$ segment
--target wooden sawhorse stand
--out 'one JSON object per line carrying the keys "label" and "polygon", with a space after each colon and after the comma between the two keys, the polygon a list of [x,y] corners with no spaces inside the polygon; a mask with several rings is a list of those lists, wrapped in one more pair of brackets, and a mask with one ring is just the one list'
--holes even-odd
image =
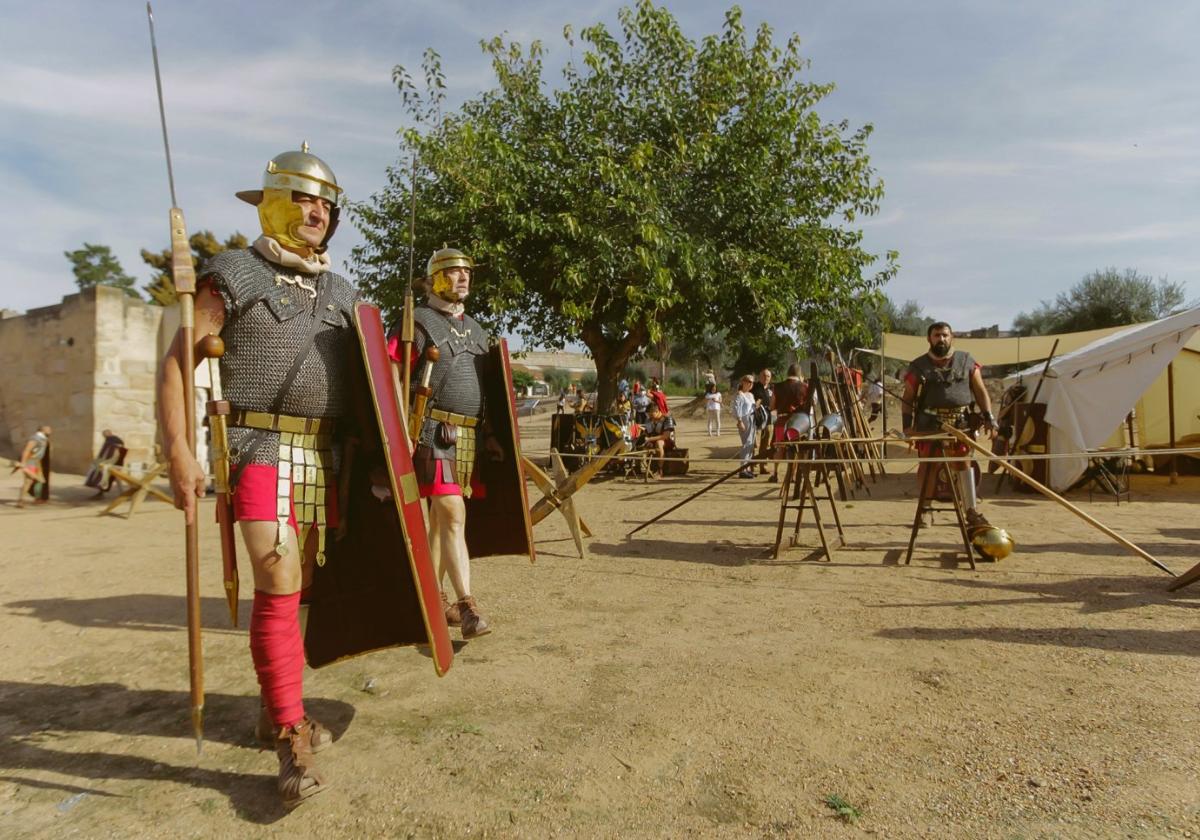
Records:
{"label": "wooden sawhorse stand", "polygon": [[129,502],[130,506],[125,518],[131,518],[148,494],[173,506],[175,500],[163,491],[152,486],[152,482],[167,472],[167,464],[159,461],[139,478],[135,478],[124,467],[108,466],[108,474],[127,486],[99,515],[105,515],[112,512],[123,503]]}
{"label": "wooden sawhorse stand", "polygon": [[847,544],[841,523],[836,501],[833,494],[829,465],[825,463],[815,464],[810,463],[818,449],[808,446],[803,454],[788,461],[782,486],[780,508],[775,545],[772,557],[778,559],[782,549],[784,527],[788,511],[796,510],[796,519],[788,548],[796,545],[804,510],[811,509],[822,546],[825,562],[832,561],[833,555],[819,510],[818,500],[812,477],[813,472],[817,473],[818,483],[823,485],[842,548]]}
{"label": "wooden sawhorse stand", "polygon": [[[958,472],[951,469],[950,462],[943,461],[926,464],[925,479],[921,485],[905,561],[906,565],[910,564],[918,533],[921,528],[921,519],[924,512],[954,511],[969,565],[972,570],[976,569],[974,554],[969,538],[966,517],[957,480]],[[952,507],[933,507],[937,482],[940,475],[945,475],[950,489],[952,500]],[[945,447],[938,443],[933,457],[944,457]]]}

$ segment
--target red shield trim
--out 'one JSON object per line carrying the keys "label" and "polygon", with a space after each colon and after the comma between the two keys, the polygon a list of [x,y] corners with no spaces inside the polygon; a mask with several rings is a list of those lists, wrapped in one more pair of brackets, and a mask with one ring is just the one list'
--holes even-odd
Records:
{"label": "red shield trim", "polygon": [[481,441],[478,445],[477,473],[487,492],[482,498],[472,497],[466,501],[467,512],[466,537],[469,555],[473,558],[500,555],[527,554],[532,562],[536,560],[525,477],[520,455],[520,442],[511,368],[506,340],[501,339],[486,355],[482,382],[488,409],[488,419],[491,430],[505,452],[501,461],[490,461]]}
{"label": "red shield trim", "polygon": [[[429,645],[436,674],[443,675],[451,666],[453,651],[441,604],[439,587],[429,552],[426,527],[392,369],[379,310],[362,302],[355,304],[355,323],[360,351],[348,365],[350,404],[345,426],[356,442],[349,460],[348,501],[341,515],[347,519],[345,536],[327,539],[326,563],[315,571],[305,641],[309,664],[316,667],[375,650],[401,645]],[[378,477],[386,474],[392,497],[383,503],[371,491],[371,473]]]}

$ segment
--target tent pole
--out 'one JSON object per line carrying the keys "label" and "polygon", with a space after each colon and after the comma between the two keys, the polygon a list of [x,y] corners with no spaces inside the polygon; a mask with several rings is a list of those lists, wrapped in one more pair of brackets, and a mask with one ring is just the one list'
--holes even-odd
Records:
{"label": "tent pole", "polygon": [[[1169,427],[1169,446],[1173,451],[1176,447],[1175,419],[1173,361],[1167,367],[1168,403]],[[1172,452],[1170,459],[1169,484],[1174,485],[1178,483],[1178,479],[1176,455]]]}
{"label": "tent pole", "polygon": [[[886,381],[885,367],[886,353],[885,339],[886,333],[881,329],[880,344],[879,371],[880,383],[881,387],[885,387]],[[886,435],[888,427],[887,392],[885,388],[881,398],[882,408],[882,435]],[[888,445],[886,441],[881,446],[882,457],[885,461],[888,457]]]}

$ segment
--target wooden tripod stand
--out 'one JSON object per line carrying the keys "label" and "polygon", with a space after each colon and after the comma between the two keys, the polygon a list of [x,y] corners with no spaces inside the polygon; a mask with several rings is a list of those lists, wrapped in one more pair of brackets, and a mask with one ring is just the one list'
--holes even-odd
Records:
{"label": "wooden tripod stand", "polygon": [[[970,541],[965,511],[957,480],[957,471],[953,470],[950,462],[941,461],[934,463],[927,463],[919,493],[905,561],[906,565],[910,564],[918,533],[922,526],[922,517],[924,512],[954,511],[967,560],[972,570],[976,569],[974,554]],[[950,488],[951,507],[932,507],[936,497],[936,489],[938,478],[944,475]],[[935,457],[945,457],[945,444],[935,443],[931,454]],[[968,473],[974,477],[968,465]]]}
{"label": "wooden tripod stand", "polygon": [[804,511],[811,510],[822,547],[824,560],[831,561],[833,557],[820,512],[817,493],[812,476],[816,472],[817,482],[825,488],[825,499],[829,505],[842,548],[847,545],[832,487],[829,465],[824,463],[813,464],[814,455],[826,447],[805,446],[802,450],[796,451],[788,461],[780,493],[781,497],[776,539],[772,557],[778,559],[782,549],[784,528],[789,510],[796,510],[796,517],[788,548],[796,546]]}

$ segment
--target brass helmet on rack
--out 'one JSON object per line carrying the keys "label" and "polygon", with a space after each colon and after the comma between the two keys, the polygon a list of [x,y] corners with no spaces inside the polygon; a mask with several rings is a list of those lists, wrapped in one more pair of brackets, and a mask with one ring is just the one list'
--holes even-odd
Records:
{"label": "brass helmet on rack", "polygon": [[972,543],[981,553],[994,560],[1000,560],[1009,556],[1014,551],[1014,542],[1009,534],[1005,529],[989,525],[977,530],[972,537]]}
{"label": "brass helmet on rack", "polygon": [[427,261],[426,274],[429,284],[429,291],[439,297],[452,303],[460,302],[461,298],[454,292],[444,274],[448,270],[454,268],[464,268],[473,273],[476,266],[474,260],[459,249],[444,245],[441,249],[434,251]]}
{"label": "brass helmet on rack", "polygon": [[292,192],[298,192],[327,200],[330,205],[330,222],[321,247],[326,245],[336,229],[343,197],[343,192],[331,168],[320,158],[309,152],[308,143],[302,142],[300,150],[289,150],[277,155],[269,161],[263,174],[262,189],[240,191],[235,194],[239,199],[258,207],[264,234],[290,246],[303,246],[303,242],[296,239],[291,227],[302,222],[302,211],[292,200]]}

